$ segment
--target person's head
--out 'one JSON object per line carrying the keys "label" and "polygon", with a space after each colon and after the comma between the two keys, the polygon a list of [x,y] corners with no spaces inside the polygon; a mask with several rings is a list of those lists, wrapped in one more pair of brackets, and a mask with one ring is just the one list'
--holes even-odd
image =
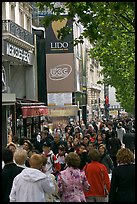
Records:
{"label": "person's head", "polygon": [[13,142],[9,142],[11,143],[8,143],[6,147],[7,147],[9,150],[10,148],[13,153],[14,154],[16,150],[16,144],[13,143]]}
{"label": "person's head", "polygon": [[79,139],[77,138],[76,137],[73,141],[74,146],[77,146],[79,143]]}
{"label": "person's head", "polygon": [[54,137],[54,142],[57,143],[60,141],[60,134],[57,132],[55,132]]}
{"label": "person's head", "polygon": [[72,167],[76,169],[77,168],[79,168],[80,164],[80,159],[79,155],[75,152],[71,152],[65,157],[65,161],[69,167]]}
{"label": "person's head", "polygon": [[43,139],[47,137],[48,137],[48,131],[46,130],[42,131],[41,132],[41,138]]}
{"label": "person's head", "polygon": [[42,148],[44,153],[47,154],[50,152],[51,146],[51,142],[47,141],[46,140],[43,144]]}
{"label": "person's head", "polygon": [[100,159],[100,154],[98,150],[93,148],[91,149],[90,149],[89,153],[88,153],[90,161],[98,161],[99,163]]}
{"label": "person's head", "polygon": [[13,142],[17,144],[19,141],[19,137],[16,135],[14,135],[13,138]]}
{"label": "person's head", "polygon": [[98,148],[99,151],[102,156],[106,151],[106,146],[104,144],[100,144]]}
{"label": "person's head", "polygon": [[59,145],[58,149],[58,153],[61,155],[64,155],[65,151],[65,146],[63,145]]}
{"label": "person's head", "polygon": [[13,153],[11,149],[7,148],[3,148],[2,153],[2,160],[3,160],[5,164],[10,163],[14,162],[13,161]]}
{"label": "person's head", "polygon": [[82,154],[84,150],[86,150],[85,146],[82,144],[80,144],[78,149],[78,153],[81,154]]}
{"label": "person's head", "polygon": [[134,162],[134,155],[131,151],[130,149],[126,148],[123,148],[119,149],[116,155],[117,163],[122,164],[129,164],[133,162]]}
{"label": "person's head", "polygon": [[30,167],[33,168],[41,170],[43,165],[43,157],[41,155],[37,154],[34,154],[30,157],[29,161]]}
{"label": "person's head", "polygon": [[32,152],[32,154],[40,154],[40,153],[37,149],[33,149]]}
{"label": "person's head", "polygon": [[27,159],[27,151],[23,149],[18,149],[20,150],[16,150],[14,154],[14,159],[16,163],[16,164],[20,165],[24,165]]}
{"label": "person's head", "polygon": [[32,150],[33,147],[31,142],[28,140],[24,140],[23,146],[23,150],[24,149],[27,151]]}
{"label": "person's head", "polygon": [[89,144],[89,137],[88,136],[84,136],[83,139],[83,143],[87,145]]}

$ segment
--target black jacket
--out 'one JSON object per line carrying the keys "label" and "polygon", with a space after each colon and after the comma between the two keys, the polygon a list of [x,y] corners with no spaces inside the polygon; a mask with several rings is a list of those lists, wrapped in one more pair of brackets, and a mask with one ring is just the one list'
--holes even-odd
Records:
{"label": "black jacket", "polygon": [[109,202],[135,202],[135,164],[126,164],[124,165],[120,165],[114,168],[112,172],[111,185],[109,196]]}
{"label": "black jacket", "polygon": [[128,133],[124,133],[123,136],[123,141],[122,141],[125,145],[125,147],[130,149],[132,152],[135,148],[135,134],[130,132],[126,132]]}
{"label": "black jacket", "polygon": [[2,202],[9,202],[9,196],[11,191],[13,180],[24,168],[20,167],[19,167],[14,163],[10,163],[12,164],[6,164],[2,170]]}

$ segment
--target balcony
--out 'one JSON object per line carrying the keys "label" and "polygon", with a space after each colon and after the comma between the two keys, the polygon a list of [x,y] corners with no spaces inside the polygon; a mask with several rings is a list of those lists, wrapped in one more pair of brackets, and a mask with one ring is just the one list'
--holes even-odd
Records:
{"label": "balcony", "polygon": [[33,46],[34,44],[34,38],[33,34],[32,34],[26,30],[22,28],[22,27],[18,25],[14,22],[10,20],[2,20],[2,34],[7,34],[9,33],[18,38],[24,41],[25,42],[26,42]]}
{"label": "balcony", "polygon": [[93,89],[100,91],[101,91],[101,85],[92,83],[90,83],[90,88]]}

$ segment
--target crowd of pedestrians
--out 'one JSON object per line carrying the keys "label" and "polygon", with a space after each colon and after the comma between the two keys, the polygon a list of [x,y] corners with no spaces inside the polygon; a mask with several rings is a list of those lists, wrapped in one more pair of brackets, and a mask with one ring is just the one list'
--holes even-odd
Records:
{"label": "crowd of pedestrians", "polygon": [[107,121],[105,120],[94,120],[88,123],[87,126],[83,123],[81,124],[70,122],[62,129],[60,124],[52,132],[47,125],[42,131],[39,130],[32,134],[31,138],[24,137],[18,140],[17,136],[13,136],[12,142],[8,143],[6,147],[3,147],[2,154],[2,201],[5,202],[119,202],[135,202],[135,122],[130,117],[125,119]]}

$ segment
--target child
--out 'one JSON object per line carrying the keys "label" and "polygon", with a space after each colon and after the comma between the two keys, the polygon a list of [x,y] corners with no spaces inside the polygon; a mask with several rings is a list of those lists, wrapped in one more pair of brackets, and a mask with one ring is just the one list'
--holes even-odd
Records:
{"label": "child", "polygon": [[66,163],[65,162],[65,158],[67,155],[66,151],[65,150],[65,146],[64,145],[60,145],[58,150],[58,154],[56,156],[58,160],[59,164],[60,162],[61,167],[61,171],[65,169]]}

